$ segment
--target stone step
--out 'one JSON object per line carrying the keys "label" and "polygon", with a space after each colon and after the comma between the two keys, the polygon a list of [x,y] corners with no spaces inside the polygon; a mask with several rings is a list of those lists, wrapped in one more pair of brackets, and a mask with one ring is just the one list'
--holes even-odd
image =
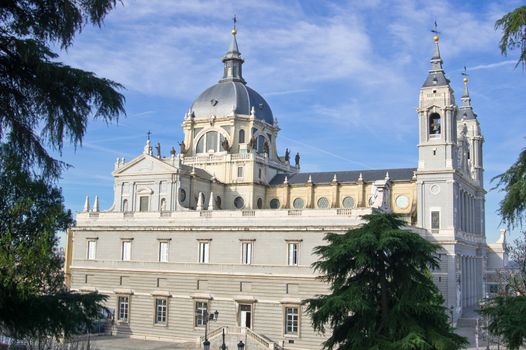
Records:
{"label": "stone step", "polygon": [[477,318],[460,318],[459,320],[458,318],[457,325],[456,323],[457,328],[462,327],[471,327],[475,328],[477,324]]}

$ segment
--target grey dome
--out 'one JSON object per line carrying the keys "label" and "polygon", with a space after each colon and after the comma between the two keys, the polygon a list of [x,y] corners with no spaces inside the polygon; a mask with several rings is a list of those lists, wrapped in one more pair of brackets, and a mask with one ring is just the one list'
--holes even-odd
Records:
{"label": "grey dome", "polygon": [[193,103],[191,107],[193,114],[196,119],[208,119],[213,115],[217,117],[232,115],[232,110],[237,114],[250,115],[252,107],[254,107],[255,117],[257,119],[273,125],[274,121],[272,112],[268,104],[261,95],[243,83],[238,81],[222,81],[205,90]]}

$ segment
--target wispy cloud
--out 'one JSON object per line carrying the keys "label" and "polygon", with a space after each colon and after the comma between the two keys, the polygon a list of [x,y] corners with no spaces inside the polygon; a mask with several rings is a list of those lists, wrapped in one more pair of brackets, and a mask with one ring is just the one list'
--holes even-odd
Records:
{"label": "wispy cloud", "polygon": [[471,67],[468,69],[471,71],[481,70],[490,69],[496,68],[509,65],[514,65],[518,62],[514,60],[505,60],[507,61],[503,61],[489,64],[482,64]]}
{"label": "wispy cloud", "polygon": [[355,161],[351,159],[347,158],[335,153],[319,147],[314,146],[310,144],[300,141],[296,139],[289,138],[285,136],[282,136],[283,139],[293,142],[293,143],[309,149],[319,153],[322,153],[330,156],[336,159],[341,160],[342,160],[348,163],[357,165],[366,169],[371,169],[371,166],[365,163]]}

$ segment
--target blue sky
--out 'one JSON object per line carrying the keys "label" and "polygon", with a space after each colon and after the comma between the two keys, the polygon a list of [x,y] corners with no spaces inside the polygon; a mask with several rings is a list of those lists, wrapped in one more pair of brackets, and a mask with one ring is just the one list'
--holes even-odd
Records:
{"label": "blue sky", "polygon": [[[498,47],[500,33],[494,30],[495,19],[523,4],[518,1],[293,1],[246,0],[233,2],[215,0],[207,1],[127,0],[108,15],[102,28],[88,27],[76,38],[74,45],[60,55],[64,62],[118,82],[125,86],[127,116],[114,124],[92,121],[81,148],[67,146],[61,158],[72,166],[60,180],[67,206],[75,212],[81,210],[85,196],[99,196],[102,210],[113,204],[113,180],[111,174],[117,156],[130,160],[142,152],[147,131],[151,129],[153,142],[160,141],[164,155],[183,138],[181,123],[185,112],[200,93],[222,77],[221,58],[229,45],[233,14],[238,17],[238,42],[244,61],[244,76],[248,84],[267,99],[281,128],[277,142],[282,154],[286,147],[302,155],[302,171],[320,171],[412,167],[417,165],[418,122],[416,111],[419,90],[426,77],[433,48],[431,29],[436,18],[441,32],[440,47],[446,73],[452,84],[458,104],[463,88],[461,72],[466,64],[470,75],[470,94],[485,137],[484,152],[486,190],[491,188],[490,179],[508,168],[517,158],[519,152],[525,145],[526,74],[521,67],[515,68],[517,53],[501,56]],[[500,220],[495,211],[502,194],[489,190],[486,200],[486,227],[489,242],[497,238]]]}

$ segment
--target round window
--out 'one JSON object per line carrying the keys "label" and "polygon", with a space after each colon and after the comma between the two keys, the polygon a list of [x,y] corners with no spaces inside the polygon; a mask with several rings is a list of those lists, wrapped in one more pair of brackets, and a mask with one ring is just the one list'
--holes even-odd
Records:
{"label": "round window", "polygon": [[354,208],[354,199],[351,197],[345,197],[342,202],[343,207],[346,208],[350,209]]}
{"label": "round window", "polygon": [[185,190],[181,188],[180,190],[179,188],[179,200],[180,202],[184,202],[186,198],[186,194]]}
{"label": "round window", "polygon": [[409,199],[407,196],[401,195],[396,198],[396,204],[398,208],[402,209],[406,209],[409,205]]}
{"label": "round window", "polygon": [[258,198],[257,203],[257,207],[258,209],[262,209],[263,207],[263,202],[262,198]]}
{"label": "round window", "polygon": [[242,209],[244,206],[244,201],[242,197],[236,197],[234,201],[234,204],[237,209]]}
{"label": "round window", "polygon": [[328,208],[329,206],[329,202],[327,198],[326,197],[322,197],[318,199],[317,204],[318,208]]}
{"label": "round window", "polygon": [[272,209],[276,209],[280,208],[280,201],[276,198],[275,198],[270,201],[270,208]]}
{"label": "round window", "polygon": [[293,202],[293,207],[297,209],[302,209],[304,206],[304,200],[301,198],[296,198]]}

